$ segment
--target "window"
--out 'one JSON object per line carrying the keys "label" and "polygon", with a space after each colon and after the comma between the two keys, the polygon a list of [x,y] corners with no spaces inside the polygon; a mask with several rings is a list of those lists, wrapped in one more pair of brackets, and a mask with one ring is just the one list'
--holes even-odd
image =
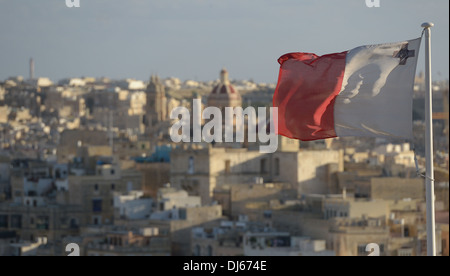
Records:
{"label": "window", "polygon": [[261,161],[260,159],[260,172],[261,174],[265,174],[267,171],[266,164],[267,166],[266,162],[267,163],[266,159],[262,159]]}
{"label": "window", "polygon": [[291,244],[290,237],[286,237],[282,236],[280,237],[266,238],[265,241],[265,245],[268,247],[290,247]]}
{"label": "window", "polygon": [[11,228],[17,229],[21,229],[22,227],[22,216],[20,215],[12,215],[11,218]]}
{"label": "window", "polygon": [[368,245],[358,245],[357,252],[359,256],[365,256],[369,254],[370,253],[366,252],[366,246]]}
{"label": "window", "polygon": [[207,256],[213,256],[213,249],[211,245],[210,244],[207,248]]}
{"label": "window", "polygon": [[279,176],[280,174],[280,160],[279,158],[275,158],[275,165],[274,163],[275,169],[275,176]]}
{"label": "window", "polygon": [[73,229],[77,229],[78,227],[78,223],[76,219],[74,218],[73,217],[70,221],[70,228]]}
{"label": "window", "polygon": [[97,191],[99,190],[99,185],[97,184],[94,185],[94,190]]}
{"label": "window", "polygon": [[115,190],[115,184],[113,184],[115,183],[111,184],[111,190]]}
{"label": "window", "polygon": [[190,156],[192,157],[189,157],[188,168],[188,174],[194,174],[195,170],[194,165],[194,157]]}
{"label": "window", "polygon": [[0,228],[8,228],[8,216],[6,215],[0,215]]}
{"label": "window", "polygon": [[201,252],[201,248],[200,245],[196,245],[194,251],[194,256],[200,256]]}
{"label": "window", "polygon": [[40,216],[37,218],[36,227],[37,229],[44,230],[48,230],[49,228],[49,217],[45,216]]}
{"label": "window", "polygon": [[94,199],[93,202],[93,206],[92,204],[93,208],[93,212],[102,212],[102,200],[100,199]]}
{"label": "window", "polygon": [[225,174],[230,174],[231,172],[231,162],[230,160],[226,160],[225,163]]}
{"label": "window", "polygon": [[115,170],[113,169],[112,168],[110,172],[112,176],[113,175],[115,174]]}
{"label": "window", "polygon": [[410,230],[408,226],[405,226],[404,231],[404,237],[409,237],[410,235]]}
{"label": "window", "polygon": [[412,249],[399,249],[398,252],[398,256],[407,257],[411,257],[412,255]]}

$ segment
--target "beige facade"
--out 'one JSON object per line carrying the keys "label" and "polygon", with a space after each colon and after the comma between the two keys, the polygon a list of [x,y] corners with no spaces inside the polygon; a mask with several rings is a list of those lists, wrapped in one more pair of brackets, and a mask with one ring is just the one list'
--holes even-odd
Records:
{"label": "beige facade", "polygon": [[220,205],[213,205],[211,206],[206,206],[191,208],[184,208],[175,210],[180,219],[152,220],[146,222],[146,225],[160,229],[160,234],[170,234],[172,245],[172,256],[188,256],[192,255],[191,248],[191,231],[193,227],[206,226],[209,224],[214,224],[222,218],[222,209]]}
{"label": "beige facade", "polygon": [[[193,256],[243,256],[244,252],[242,242],[244,233],[236,231],[230,231],[221,235],[215,235],[212,233],[205,232],[205,229],[194,229],[192,234],[191,249]],[[210,229],[206,230],[209,231]]]}
{"label": "beige facade", "polygon": [[370,197],[374,199],[384,199],[401,200],[406,198],[417,199],[425,199],[425,184],[423,179],[417,178],[413,179],[391,178],[372,178],[370,185]]}
{"label": "beige facade", "polygon": [[2,124],[6,124],[8,121],[8,114],[9,116],[10,108],[7,106],[0,106],[0,123]]}
{"label": "beige facade", "polygon": [[287,183],[295,186],[299,194],[308,193],[327,193],[331,187],[336,186],[331,175],[343,169],[343,156],[341,151],[320,150],[316,151],[303,150],[295,152],[278,152],[271,154],[263,154],[258,151],[253,151],[246,149],[215,148],[211,146],[199,149],[187,146],[172,151],[171,160],[171,185],[186,190],[192,194],[201,196],[204,203],[211,202],[214,189],[227,185],[232,185],[255,182],[255,178],[263,178],[264,182]]}
{"label": "beige facade", "polygon": [[118,231],[106,233],[96,240],[90,242],[86,245],[85,256],[170,256],[171,252],[170,240],[168,236],[151,235],[147,235],[141,231],[139,234],[128,231]]}
{"label": "beige facade", "polygon": [[379,218],[380,216],[386,220],[389,215],[388,203],[383,200],[356,200],[352,198],[346,199],[337,199],[327,198],[324,202],[324,218],[328,220],[329,219],[336,217],[354,218],[373,217]]}
{"label": "beige facade", "polygon": [[85,99],[82,97],[85,92],[80,89],[67,89],[65,90],[61,88],[51,88],[46,94],[45,101],[43,107],[46,111],[53,112],[57,111],[60,118],[71,118],[82,117],[86,115],[86,106]]}
{"label": "beige facade", "polygon": [[264,221],[271,211],[290,208],[291,206],[284,204],[288,201],[293,201],[297,199],[297,189],[295,189],[293,185],[287,184],[277,184],[271,183],[261,184],[254,183],[250,184],[232,185],[230,186],[214,190],[214,198],[223,208],[224,214],[236,220],[241,215],[247,216],[250,221]]}
{"label": "beige facade", "polygon": [[141,140],[133,141],[127,140],[123,139],[125,140],[114,140],[114,155],[120,160],[129,160],[136,157],[147,156],[151,150],[151,145],[150,141],[145,141]]}
{"label": "beige facade", "polygon": [[89,146],[87,145],[98,146],[103,146],[108,143],[108,135],[106,131],[90,130],[66,130],[61,133],[60,143],[57,149],[57,158],[59,163],[66,163],[73,160],[71,159],[76,156],[79,145]]}
{"label": "beige facade", "polygon": [[157,195],[158,189],[162,188],[166,184],[170,182],[170,164],[166,163],[136,163],[135,167],[142,175],[142,189],[144,192],[145,196],[148,196],[156,199]]}
{"label": "beige facade", "polygon": [[68,180],[69,184],[69,194],[67,200],[69,204],[79,205],[83,206],[83,210],[87,218],[86,220],[88,225],[112,224],[114,217],[114,197],[115,193],[124,194],[132,190],[140,190],[142,183],[140,172],[128,170],[129,171],[118,171],[113,174],[105,175],[79,176],[69,176]]}
{"label": "beige facade", "polygon": [[40,237],[46,237],[49,242],[56,242],[66,236],[75,236],[79,235],[79,227],[86,223],[82,208],[80,206],[55,204],[38,207],[18,205],[4,203],[0,205],[0,232],[5,231],[15,231],[17,240],[34,242]]}
{"label": "beige facade", "polygon": [[333,224],[330,228],[330,236],[332,240],[332,247],[337,256],[367,256],[371,253],[366,251],[367,244],[377,244],[380,249],[380,256],[386,256],[389,242],[389,228],[379,219],[346,219],[341,218],[333,220]]}
{"label": "beige facade", "polygon": [[0,104],[3,100],[4,102],[6,92],[5,88],[1,85],[0,86]]}
{"label": "beige facade", "polygon": [[441,225],[440,226],[442,233],[442,256],[449,256],[449,249],[450,251],[449,244],[449,226],[448,224],[444,225],[445,224]]}

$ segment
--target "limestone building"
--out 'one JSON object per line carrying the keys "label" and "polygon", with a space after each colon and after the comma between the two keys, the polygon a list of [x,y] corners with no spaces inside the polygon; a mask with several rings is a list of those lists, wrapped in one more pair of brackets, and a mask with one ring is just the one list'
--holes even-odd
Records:
{"label": "limestone building", "polygon": [[83,210],[87,223],[91,225],[113,224],[114,220],[114,197],[116,193],[125,194],[134,190],[140,190],[142,182],[141,175],[139,172],[132,170],[122,170],[118,164],[105,162],[98,158],[98,163],[96,166],[95,174],[91,175],[72,175],[68,177],[69,189],[69,194],[66,200],[67,204],[79,205],[83,206]]}
{"label": "limestone building", "polygon": [[186,145],[172,151],[171,158],[171,184],[175,187],[181,188],[193,195],[201,196],[203,204],[211,203],[214,190],[227,185],[235,185],[252,182],[257,178],[267,183],[288,183],[298,190],[298,195],[311,193],[324,194],[328,193],[329,188],[335,185],[333,177],[334,173],[343,170],[342,152],[326,150],[305,150],[291,149],[287,147],[279,147],[278,151],[272,154],[265,154],[244,148],[217,148],[210,145],[204,148],[189,147]]}

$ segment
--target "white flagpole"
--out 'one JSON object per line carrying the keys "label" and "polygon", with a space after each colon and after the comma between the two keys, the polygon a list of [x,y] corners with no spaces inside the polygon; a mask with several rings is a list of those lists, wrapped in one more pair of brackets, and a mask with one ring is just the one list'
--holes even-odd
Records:
{"label": "white flagpole", "polygon": [[426,40],[425,42],[426,46],[426,71],[425,78],[427,92],[425,99],[425,111],[426,137],[425,141],[426,151],[426,210],[427,232],[427,256],[436,256],[435,222],[435,204],[434,183],[434,179],[433,134],[432,109],[432,84],[431,61],[431,29],[434,25],[432,22],[422,23],[425,32]]}

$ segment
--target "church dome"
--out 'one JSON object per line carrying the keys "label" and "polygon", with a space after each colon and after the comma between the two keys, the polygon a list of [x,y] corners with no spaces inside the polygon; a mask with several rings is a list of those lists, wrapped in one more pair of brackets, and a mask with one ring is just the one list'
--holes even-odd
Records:
{"label": "church dome", "polygon": [[215,106],[220,108],[225,107],[232,107],[241,106],[242,102],[241,96],[237,89],[230,83],[229,78],[228,72],[226,69],[222,69],[220,76],[220,83],[214,87],[210,94],[208,98],[208,106]]}

